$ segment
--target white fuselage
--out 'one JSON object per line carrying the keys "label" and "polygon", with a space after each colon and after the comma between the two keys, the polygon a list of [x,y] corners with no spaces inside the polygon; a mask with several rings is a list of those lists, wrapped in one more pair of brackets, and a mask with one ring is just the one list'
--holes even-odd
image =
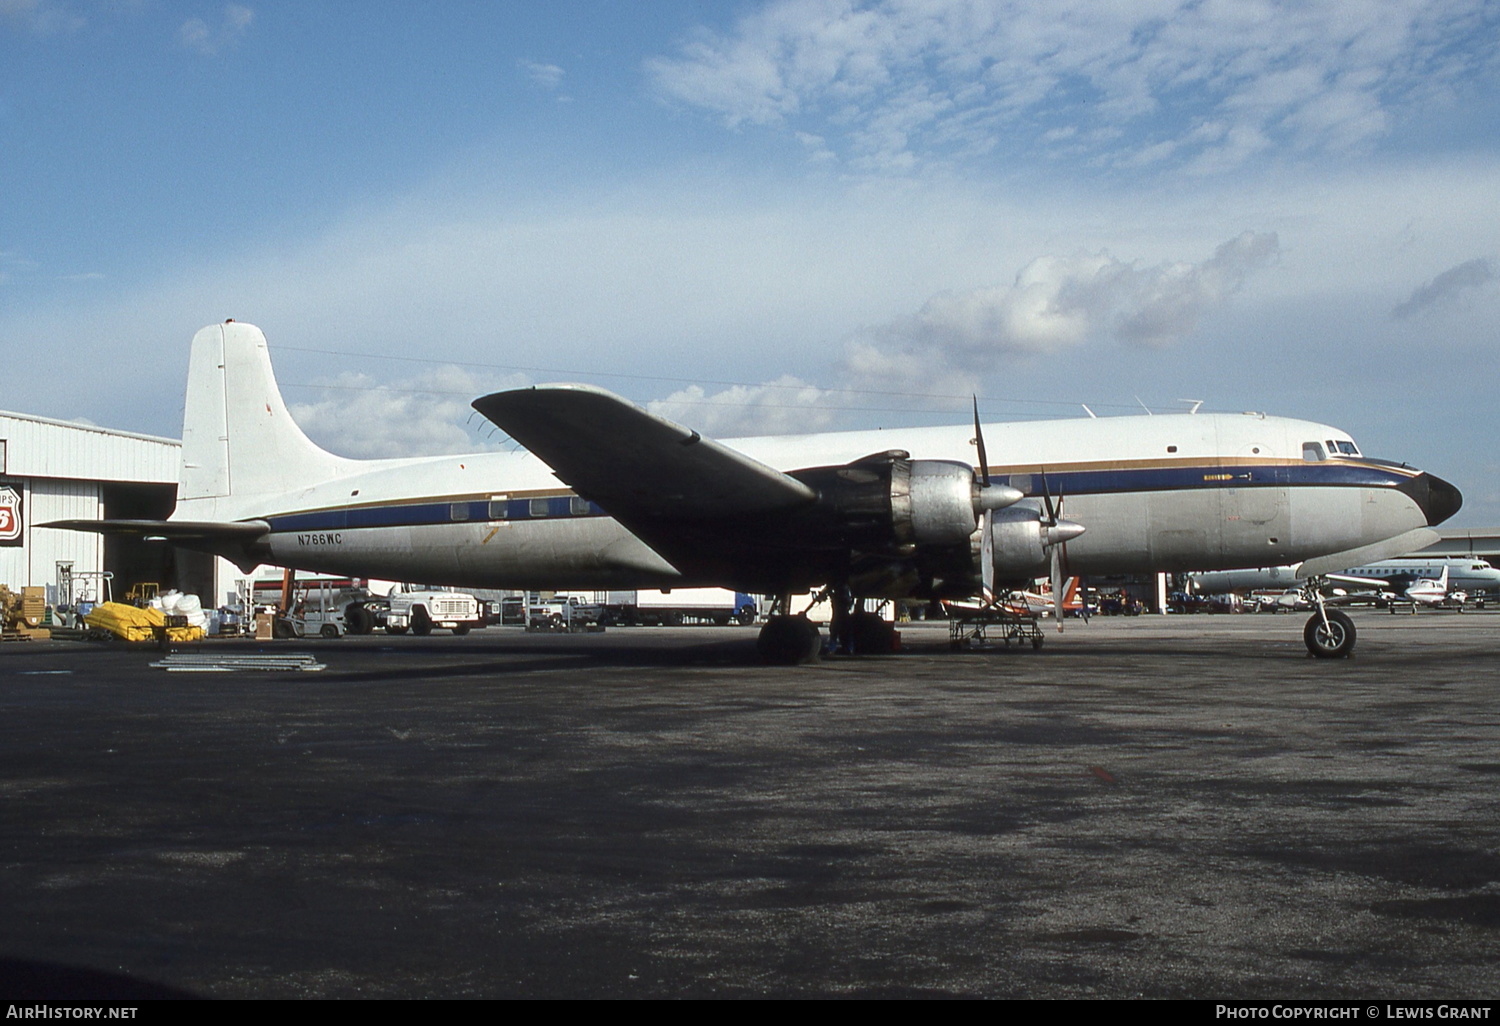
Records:
{"label": "white fuselage", "polygon": [[[1087,529],[1066,546],[1069,572],[1087,575],[1280,564],[1357,548],[1428,525],[1419,502],[1400,489],[1420,471],[1356,458],[1303,459],[1306,441],[1347,436],[1322,424],[1257,415],[1168,415],[984,425],[993,477],[1039,500],[1044,491],[1062,504],[1061,515]],[[575,498],[538,459],[523,452],[375,461],[336,461],[325,478],[295,489],[181,499],[174,520],[262,520],[270,524],[264,561],[305,570],[478,587],[551,588],[663,587],[676,584],[736,587],[740,582],[669,562],[598,508]],[[958,426],[725,440],[725,444],[779,470],[839,465],[882,450],[906,449],[916,458],[975,462],[972,426]]]}
{"label": "white fuselage", "polygon": [[[1406,557],[1366,563],[1341,570],[1339,575],[1369,579],[1372,585],[1379,581],[1417,578],[1413,585],[1420,584],[1422,579],[1436,581],[1446,569],[1448,587],[1471,594],[1500,590],[1500,571],[1485,560],[1469,557]],[[1229,570],[1193,575],[1194,587],[1204,594],[1239,592],[1291,586],[1297,584],[1296,565],[1286,565],[1240,570]]]}

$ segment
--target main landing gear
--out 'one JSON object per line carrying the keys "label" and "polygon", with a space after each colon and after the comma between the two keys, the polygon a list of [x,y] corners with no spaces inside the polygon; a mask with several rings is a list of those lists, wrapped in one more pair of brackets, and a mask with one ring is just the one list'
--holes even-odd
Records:
{"label": "main landing gear", "polygon": [[780,665],[794,665],[818,662],[821,655],[822,639],[818,626],[812,623],[805,615],[772,614],[762,627],[757,640],[757,648],[763,660],[768,663]]}
{"label": "main landing gear", "polygon": [[1315,604],[1316,610],[1306,623],[1304,629],[1304,641],[1310,655],[1317,658],[1338,658],[1350,656],[1355,646],[1356,631],[1352,620],[1340,610],[1327,610],[1316,581],[1310,580],[1307,586],[1308,597]]}
{"label": "main landing gear", "polygon": [[[899,642],[895,627],[876,612],[865,609],[865,600],[854,599],[847,586],[834,586],[821,597],[831,602],[830,649],[834,654],[859,655],[888,655],[897,651]],[[785,665],[816,662],[821,658],[823,641],[819,628],[803,614],[794,616],[786,614],[791,596],[779,596],[772,606],[772,613],[760,633],[757,643],[758,650],[765,662]]]}

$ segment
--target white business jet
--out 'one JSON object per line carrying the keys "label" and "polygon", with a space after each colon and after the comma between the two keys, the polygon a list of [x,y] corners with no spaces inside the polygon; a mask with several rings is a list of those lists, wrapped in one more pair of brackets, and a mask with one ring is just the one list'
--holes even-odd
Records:
{"label": "white business jet", "polygon": [[[275,382],[265,337],[257,327],[230,321],[197,332],[190,356],[177,507],[168,521],[61,521],[51,527],[152,536],[226,556],[244,568],[264,563],[310,571],[489,588],[592,589],[715,586],[779,597],[759,643],[768,660],[793,662],[814,657],[821,644],[817,626],[791,611],[792,596],[822,590],[849,616],[867,598],[968,598],[1043,576],[1080,575],[1198,570],[1295,562],[1339,568],[1420,548],[1462,503],[1457,488],[1418,469],[1362,457],[1345,433],[1323,425],[1256,414],[1143,416],[978,425],[932,427],[714,441],[590,385],[547,385],[496,393],[474,400],[474,407],[530,451],[358,461],[330,454],[310,441],[291,418]],[[1354,625],[1335,611],[1318,610],[1304,634],[1315,655],[1343,655],[1354,645]]]}

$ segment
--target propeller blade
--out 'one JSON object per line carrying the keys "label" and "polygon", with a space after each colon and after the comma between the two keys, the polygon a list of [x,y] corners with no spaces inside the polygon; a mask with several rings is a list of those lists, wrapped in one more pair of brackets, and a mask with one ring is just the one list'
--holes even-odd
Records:
{"label": "propeller blade", "polygon": [[985,601],[993,602],[995,598],[994,589],[994,564],[993,511],[985,510],[981,517],[981,578]]}
{"label": "propeller blade", "polygon": [[1043,493],[1044,506],[1047,516],[1047,523],[1054,526],[1058,520],[1058,512],[1053,503],[1045,472],[1041,474],[1041,481]]}
{"label": "propeller blade", "polygon": [[973,395],[973,402],[975,437],[976,448],[982,487],[988,488],[991,484],[988,466],[987,450],[984,442],[977,403],[977,395]]}
{"label": "propeller blade", "polygon": [[1061,544],[1051,546],[1051,575],[1053,610],[1058,632],[1063,632],[1064,624],[1062,563],[1061,552]]}

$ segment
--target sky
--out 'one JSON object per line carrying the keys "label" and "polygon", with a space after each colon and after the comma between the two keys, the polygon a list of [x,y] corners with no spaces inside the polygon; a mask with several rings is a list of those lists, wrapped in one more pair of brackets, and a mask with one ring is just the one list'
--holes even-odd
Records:
{"label": "sky", "polygon": [[1262,411],[1339,425],[1369,454],[1412,463],[1457,483],[1467,502],[1452,526],[1500,526],[1496,399],[1500,326],[1500,5],[1490,0],[886,0],[391,3],[0,0],[0,408],[178,438],[188,343],[196,329],[229,317],[263,327],[292,413],[317,442],[350,457],[431,454],[507,446],[467,404],[486,392],[541,381],[590,381],[715,437],[962,421],[973,393],[988,420],[1185,411]]}

